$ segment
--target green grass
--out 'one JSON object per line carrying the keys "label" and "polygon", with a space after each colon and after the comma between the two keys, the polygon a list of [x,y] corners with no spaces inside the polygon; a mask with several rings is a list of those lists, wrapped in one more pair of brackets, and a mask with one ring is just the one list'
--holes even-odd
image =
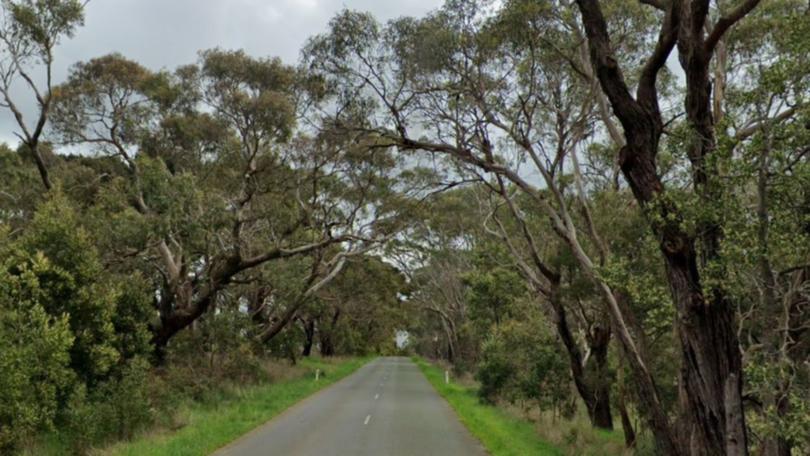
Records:
{"label": "green grass", "polygon": [[565,453],[553,445],[541,439],[532,423],[519,419],[496,407],[480,403],[474,389],[462,386],[452,382],[446,385],[444,381],[444,372],[440,369],[419,358],[413,359],[434,387],[448,402],[456,412],[464,425],[482,442],[485,447],[493,456],[512,455],[518,456],[529,455],[561,455]]}
{"label": "green grass", "polygon": [[[159,456],[163,455],[178,456],[206,455],[234,440],[277,415],[296,403],[319,390],[349,375],[367,362],[368,358],[352,358],[335,364],[316,359],[305,359],[300,362],[308,368],[307,375],[301,378],[258,386],[247,389],[235,399],[213,404],[194,404],[188,409],[187,424],[178,431],[164,434],[148,434],[130,442],[118,444],[103,450],[103,454],[134,456],[139,455]],[[314,372],[317,367],[323,374],[319,382],[314,382]]]}

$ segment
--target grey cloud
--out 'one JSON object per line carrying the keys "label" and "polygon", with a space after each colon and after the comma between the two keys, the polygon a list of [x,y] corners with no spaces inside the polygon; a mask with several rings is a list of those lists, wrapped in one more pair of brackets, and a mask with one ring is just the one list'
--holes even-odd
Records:
{"label": "grey cloud", "polygon": [[[277,56],[292,64],[298,59],[300,49],[308,37],[324,31],[330,18],[344,7],[373,13],[380,21],[402,16],[419,16],[441,5],[442,0],[146,0],[91,0],[86,7],[85,26],[79,29],[74,38],[63,42],[56,51],[55,80],[62,80],[73,63],[113,52],[118,52],[152,69],[168,69],[196,61],[198,51],[215,47],[227,49],[245,49],[249,54],[259,56]],[[17,128],[8,111],[0,114],[0,141],[16,143],[13,133]],[[32,96],[21,89],[16,91],[19,103],[30,117],[34,105]]]}

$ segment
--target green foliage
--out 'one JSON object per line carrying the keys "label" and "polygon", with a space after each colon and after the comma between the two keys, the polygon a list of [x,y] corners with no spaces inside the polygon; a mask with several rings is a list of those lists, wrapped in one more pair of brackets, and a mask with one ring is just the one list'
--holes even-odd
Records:
{"label": "green foliage", "polygon": [[416,359],[417,364],[433,386],[451,405],[470,432],[479,439],[490,454],[497,455],[555,455],[564,454],[560,449],[539,437],[533,424],[510,415],[499,408],[483,404],[479,400],[475,390],[455,383],[445,384],[443,372],[438,368],[420,359]]}
{"label": "green foliage", "polygon": [[501,245],[494,243],[482,243],[476,252],[475,269],[463,275],[463,282],[467,287],[468,299],[470,307],[471,318],[484,330],[493,324],[498,325],[507,319],[516,318],[522,310],[517,302],[528,294],[527,285],[511,264],[507,253]]}
{"label": "green foliage", "polygon": [[[404,276],[395,268],[380,258],[371,256],[364,256],[350,261],[339,276],[325,288],[311,305],[311,313],[318,316],[318,330],[322,332],[329,331],[337,352],[350,355],[366,355],[393,349],[394,335],[397,330],[407,327],[407,314],[400,300],[406,286]],[[341,312],[333,327],[330,320],[336,311]]]}
{"label": "green foliage", "polygon": [[[541,410],[561,411],[569,402],[570,386],[569,369],[566,357],[558,346],[554,336],[550,335],[542,326],[542,321],[530,319],[526,321],[511,321],[493,330],[482,345],[481,360],[476,373],[476,379],[481,383],[477,394],[488,403],[496,403],[499,399],[514,403],[518,401],[527,401],[537,404]],[[563,413],[570,416],[570,410]]]}
{"label": "green foliage", "polygon": [[761,355],[746,365],[747,388],[764,401],[758,414],[750,414],[749,425],[755,437],[761,444],[762,440],[777,438],[784,439],[800,452],[810,449],[810,394],[807,388],[796,388],[788,389],[784,386],[793,381],[805,386],[809,380],[802,372],[797,377],[790,363],[776,359],[766,359]]}
{"label": "green foliage", "polygon": [[71,448],[78,454],[85,453],[91,446],[115,440],[130,439],[140,430],[153,422],[154,416],[153,400],[150,396],[150,386],[149,363],[142,358],[136,358],[128,362],[116,376],[101,383],[88,393],[83,386],[71,395],[64,413],[64,425],[61,436],[68,441]]}
{"label": "green foliage", "polygon": [[53,267],[37,275],[41,290],[39,301],[47,313],[54,316],[66,315],[75,339],[71,348],[71,366],[82,379],[90,385],[104,378],[119,360],[120,355],[115,348],[116,335],[113,318],[119,293],[115,286],[105,282],[103,269],[94,246],[86,231],[81,227],[77,215],[69,202],[56,192],[37,212],[26,233],[19,241],[19,254],[33,256],[40,254],[47,258]]}
{"label": "green foliage", "polygon": [[[55,273],[55,268],[42,254],[37,254],[27,261],[20,260],[19,256],[7,256],[9,252],[5,245],[2,250],[5,258],[0,267],[0,451],[5,452],[13,449],[38,431],[50,428],[59,408],[59,400],[71,386],[75,373],[69,369],[70,355],[69,351],[74,341],[67,314],[55,315],[48,313],[42,303],[47,300],[48,290],[43,288],[42,278]],[[6,240],[6,233],[0,233],[4,245]]]}
{"label": "green foliage", "polygon": [[[3,369],[0,381],[3,385],[2,409],[11,414],[2,418],[2,446],[14,446],[37,431],[47,430],[57,418],[67,429],[75,429],[76,444],[82,446],[98,440],[115,426],[121,429],[110,435],[130,434],[136,425],[125,420],[144,421],[144,411],[137,412],[136,407],[147,407],[148,403],[135,387],[145,385],[144,376],[148,365],[140,357],[151,350],[147,328],[151,304],[137,276],[127,279],[111,276],[105,272],[91,238],[81,225],[72,204],[57,190],[38,208],[24,235],[14,240],[3,234],[2,251],[6,259],[0,271],[0,296],[2,316]],[[125,410],[112,411],[122,406]]]}
{"label": "green foliage", "polygon": [[24,46],[35,46],[40,56],[49,58],[50,51],[57,43],[61,36],[72,36],[77,27],[83,25],[84,15],[82,2],[78,0],[3,0],[2,4],[4,11],[9,17],[10,30],[5,32],[12,34],[11,42],[18,41]]}
{"label": "green foliage", "polygon": [[[353,354],[394,351],[393,332],[407,328],[419,352],[449,358],[457,372],[475,370],[484,402],[525,404],[569,415],[570,362],[546,320],[561,315],[550,297],[558,298],[583,359],[595,332],[609,327],[602,284],[617,295],[664,404],[676,416],[680,358],[677,315],[660,252],[662,233],[682,233],[674,241],[696,246],[695,274],[704,295],[721,294],[739,318],[734,323],[744,353],[746,413],[756,451],[778,438],[804,453],[810,444],[807,308],[810,277],[810,95],[810,28],[805,0],[763,1],[724,36],[710,67],[716,141],[699,164],[690,152],[705,139],[677,111],[684,91],[666,64],[655,84],[666,130],[653,160],[662,184],[641,207],[619,174],[634,163],[608,128],[616,121],[592,74],[576,3],[547,0],[451,0],[422,18],[401,18],[382,24],[369,14],[343,10],[330,21],[328,32],[308,40],[300,67],[238,51],[206,50],[195,64],[157,73],[117,53],[74,64],[61,86],[36,88],[43,77],[28,67],[51,67],[57,45],[84,22],[83,2],[76,0],[2,0],[0,68],[8,81],[35,89],[41,113],[36,142],[16,112],[28,144],[15,151],[0,145],[0,451],[12,451],[56,423],[77,453],[110,439],[130,438],[180,404],[213,401],[232,385],[266,382],[265,358],[277,355],[297,361],[309,326],[322,346]],[[644,1],[600,1],[616,60],[631,91],[657,39],[662,15]],[[454,401],[494,428],[487,442],[507,453],[513,436],[498,411],[475,403],[472,391],[448,389]],[[340,276],[304,300],[302,293],[328,271],[329,261],[379,234],[394,239],[382,249],[350,258]],[[193,314],[169,344],[164,366],[149,366],[153,338],[167,321]],[[583,360],[586,384],[632,377],[611,347],[599,373]],[[195,452],[224,440],[208,436],[206,424],[169,445],[168,453],[199,437]],[[267,343],[257,343],[256,335],[291,309],[291,323]],[[259,410],[232,427],[202,412],[230,437],[267,414]],[[55,189],[42,192],[33,153],[43,157]],[[490,171],[502,167],[515,174],[501,174],[516,214],[509,211]],[[719,228],[717,252],[703,252],[700,240],[707,226]],[[293,255],[299,247],[346,235],[347,241]],[[531,454],[549,449],[532,441],[510,450]],[[711,6],[707,24],[732,5],[717,1]],[[585,433],[572,426],[562,439],[579,442]],[[573,253],[575,243],[591,259],[592,269]],[[64,155],[62,144],[79,147],[79,156]],[[573,151],[577,154],[582,177],[573,172]],[[521,424],[520,437],[535,435]],[[16,110],[7,93],[3,105]]]}
{"label": "green foliage", "polygon": [[[230,394],[202,403],[192,404],[187,411],[186,423],[182,428],[168,435],[144,435],[130,442],[126,442],[110,447],[106,451],[113,455],[176,456],[197,456],[207,455],[276,416],[297,402],[349,375],[367,362],[369,358],[344,358],[331,360],[303,359],[297,368],[284,367],[293,372],[293,377],[259,385],[238,388]],[[322,372],[319,382],[314,381],[315,368]]]}

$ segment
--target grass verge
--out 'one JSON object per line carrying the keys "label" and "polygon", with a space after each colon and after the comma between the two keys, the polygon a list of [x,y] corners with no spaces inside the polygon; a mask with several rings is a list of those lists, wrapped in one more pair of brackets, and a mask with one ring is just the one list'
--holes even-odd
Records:
{"label": "grass verge", "polygon": [[543,441],[537,433],[533,424],[527,421],[519,419],[496,407],[480,403],[474,389],[462,386],[452,382],[445,384],[443,370],[419,358],[413,358],[415,362],[433,386],[448,402],[456,412],[462,422],[474,436],[478,438],[492,456],[511,456],[536,455],[541,456],[566,454],[550,443]]}
{"label": "grass verge", "polygon": [[[369,358],[350,358],[335,362],[313,358],[301,360],[300,364],[307,368],[304,376],[297,378],[248,388],[234,398],[221,402],[191,405],[186,412],[186,426],[174,432],[146,434],[130,442],[120,443],[102,450],[97,454],[129,456],[147,455],[152,456],[188,456],[207,455],[234,440],[277,415],[296,403],[319,390],[334,383],[350,374],[369,361]],[[314,371],[320,368],[322,375],[318,382],[314,382]]]}

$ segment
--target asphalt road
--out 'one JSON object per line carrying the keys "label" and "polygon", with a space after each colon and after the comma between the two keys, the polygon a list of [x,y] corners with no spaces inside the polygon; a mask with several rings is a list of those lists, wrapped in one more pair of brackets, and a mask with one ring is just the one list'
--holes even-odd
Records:
{"label": "asphalt road", "polygon": [[372,361],[350,376],[312,396],[215,453],[220,456],[310,456],[343,455],[416,456],[450,456],[454,455],[473,456],[486,454],[479,442],[469,434],[450,407],[435,391],[414,363],[404,357],[386,357]]}

